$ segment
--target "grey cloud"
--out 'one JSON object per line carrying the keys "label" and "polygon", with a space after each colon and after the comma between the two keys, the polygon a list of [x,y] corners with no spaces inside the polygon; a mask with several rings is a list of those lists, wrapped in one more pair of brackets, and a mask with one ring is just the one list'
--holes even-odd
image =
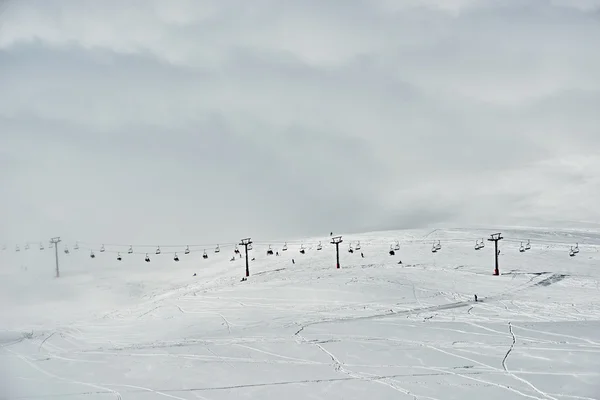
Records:
{"label": "grey cloud", "polygon": [[0,32],[0,157],[4,230],[0,242],[60,234],[97,241],[224,241],[242,235],[276,237],[348,231],[417,227],[442,223],[492,223],[525,218],[592,220],[600,216],[593,205],[598,196],[599,95],[598,10],[581,2],[511,1],[394,2],[353,0],[340,5],[312,1],[289,4],[278,2],[173,2],[168,11],[160,1],[122,4],[118,2],[11,2],[3,14]]}

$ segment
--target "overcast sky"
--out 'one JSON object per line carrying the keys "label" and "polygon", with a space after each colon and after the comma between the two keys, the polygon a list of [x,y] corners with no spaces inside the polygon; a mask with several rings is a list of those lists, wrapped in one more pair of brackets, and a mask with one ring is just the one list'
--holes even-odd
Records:
{"label": "overcast sky", "polygon": [[117,0],[111,1],[1,0],[0,11],[0,243],[40,241],[59,234],[67,240],[121,243],[210,243],[234,241],[242,237],[283,238],[339,232],[478,224],[544,223],[600,220],[600,0],[304,0],[300,1],[240,0]]}

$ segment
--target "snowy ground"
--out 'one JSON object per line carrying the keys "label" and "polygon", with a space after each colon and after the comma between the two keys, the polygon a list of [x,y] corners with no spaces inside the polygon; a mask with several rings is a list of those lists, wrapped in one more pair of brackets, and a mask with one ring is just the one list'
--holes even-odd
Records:
{"label": "snowy ground", "polygon": [[[239,282],[244,273],[244,260],[231,261],[231,247],[204,260],[201,252],[180,253],[181,262],[174,263],[171,255],[153,256],[152,263],[145,263],[142,256],[127,256],[119,263],[113,253],[98,253],[94,260],[82,249],[62,258],[61,278],[53,279],[53,251],[4,252],[0,254],[0,399],[245,399],[521,399],[600,399],[600,231],[555,231],[512,228],[504,230],[500,260],[501,276],[493,276],[493,249],[489,241],[481,251],[474,251],[475,239],[487,238],[494,231],[454,230],[386,232],[347,236],[341,247],[341,269],[335,269],[335,251],[328,238],[306,239],[306,255],[299,254],[299,242],[289,243],[289,251],[280,252],[282,243],[272,243],[281,256],[266,256],[267,243],[255,245],[249,281]],[[394,257],[388,255],[389,246],[399,239],[401,248]],[[531,239],[531,251],[518,252],[521,240]],[[361,241],[362,249],[350,255],[348,242]],[[578,241],[580,253],[570,258],[568,249]],[[439,239],[443,249],[433,254],[430,246]],[[323,240],[323,251],[316,251],[317,240]]]}

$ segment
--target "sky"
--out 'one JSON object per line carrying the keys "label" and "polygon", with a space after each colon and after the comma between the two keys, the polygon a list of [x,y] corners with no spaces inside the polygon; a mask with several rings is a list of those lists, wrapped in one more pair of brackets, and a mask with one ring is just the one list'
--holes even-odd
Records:
{"label": "sky", "polygon": [[150,0],[0,0],[0,244],[46,241],[51,237],[98,243],[219,243],[236,241],[244,237],[281,239],[344,232],[447,226],[600,222],[600,0],[346,0],[342,1]]}

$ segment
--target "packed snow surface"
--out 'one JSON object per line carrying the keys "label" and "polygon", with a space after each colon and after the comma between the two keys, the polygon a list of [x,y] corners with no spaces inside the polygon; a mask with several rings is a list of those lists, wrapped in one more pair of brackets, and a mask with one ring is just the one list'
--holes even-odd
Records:
{"label": "packed snow surface", "polygon": [[[316,399],[534,399],[600,399],[600,230],[504,229],[500,245],[500,276],[494,276],[494,244],[486,240],[494,230],[471,230],[400,231],[344,235],[340,250],[341,269],[336,269],[335,247],[328,236],[288,242],[288,251],[282,251],[283,242],[256,242],[250,253],[250,277],[244,282],[245,260],[234,255],[233,247],[224,245],[219,253],[207,247],[208,260],[202,257],[202,251],[177,249],[180,261],[174,263],[172,254],[155,255],[152,248],[131,256],[121,247],[122,262],[110,247],[90,258],[90,247],[60,254],[61,277],[54,278],[54,249],[5,250],[0,257],[0,399]],[[388,252],[397,240],[401,248],[392,257]],[[477,252],[473,246],[483,237],[485,247]],[[531,249],[522,253],[518,249],[530,239]],[[571,257],[568,250],[578,243],[579,253]],[[351,253],[347,250],[359,240],[361,248]],[[269,244],[279,255],[266,255]],[[438,240],[442,249],[431,252]],[[143,262],[147,250],[152,261]],[[320,240],[324,249],[316,250]],[[298,252],[303,244],[306,254]]]}

